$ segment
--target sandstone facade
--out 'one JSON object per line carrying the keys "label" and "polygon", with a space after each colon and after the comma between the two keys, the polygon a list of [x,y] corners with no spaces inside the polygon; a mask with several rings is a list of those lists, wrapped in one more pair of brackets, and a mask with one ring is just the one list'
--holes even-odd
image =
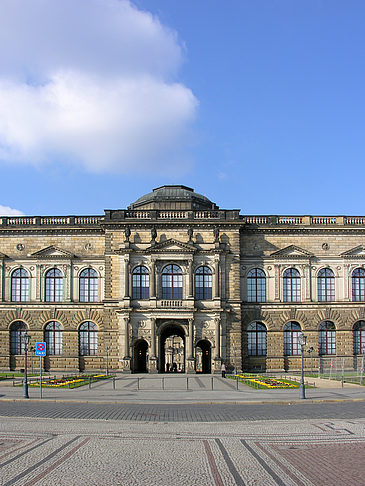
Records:
{"label": "sandstone facade", "polygon": [[[364,257],[365,217],[241,216],[238,210],[222,210],[206,198],[183,186],[163,186],[144,196],[125,210],[107,210],[103,216],[29,217],[0,217],[0,368],[7,370],[24,368],[23,349],[20,341],[25,328],[31,336],[30,349],[39,341],[48,340],[50,345],[44,363],[48,370],[105,370],[107,359],[110,370],[129,372],[137,371],[162,372],[166,370],[167,342],[183,342],[183,350],[178,350],[180,371],[219,372],[223,361],[228,367],[246,370],[283,370],[298,369],[300,365],[297,342],[299,328],[307,337],[306,352],[310,350],[311,366],[319,366],[321,357],[344,357],[347,366],[353,366],[362,354],[362,324],[365,320]],[[174,350],[169,343],[169,356],[173,356]],[[56,322],[58,331],[49,331]]]}

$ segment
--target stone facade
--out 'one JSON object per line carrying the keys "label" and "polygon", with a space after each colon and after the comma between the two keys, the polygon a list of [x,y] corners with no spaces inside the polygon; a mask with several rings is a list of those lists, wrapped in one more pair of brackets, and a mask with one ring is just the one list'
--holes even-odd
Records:
{"label": "stone facade", "polygon": [[[163,186],[144,196],[124,210],[106,210],[103,216],[31,217],[0,217],[0,369],[19,369],[24,367],[24,355],[20,340],[25,327],[31,336],[30,349],[39,341],[49,341],[50,346],[44,363],[47,370],[105,370],[107,358],[110,370],[129,372],[165,372],[168,357],[175,353],[170,344],[169,355],[165,348],[177,336],[184,346],[182,371],[195,372],[199,355],[198,371],[210,373],[219,372],[223,361],[231,368],[250,370],[289,370],[300,368],[300,358],[296,345],[297,333],[286,334],[292,341],[288,349],[284,343],[288,323],[294,323],[307,335],[312,365],[319,366],[323,348],[323,338],[328,356],[344,357],[347,366],[352,366],[362,351],[362,346],[354,353],[354,325],[365,320],[364,292],[361,274],[356,282],[360,290],[355,302],[353,291],[355,270],[361,273],[365,256],[365,217],[241,216],[238,210],[222,210],[206,198],[183,186]],[[328,282],[330,295],[318,295],[318,281],[324,268],[334,273]],[[297,276],[288,292],[287,269]],[[320,333],[321,323],[332,323],[334,329]],[[260,336],[251,330],[257,322],[265,331]],[[51,270],[61,279],[46,282]],[[60,326],[56,332],[48,332],[49,324]],[[92,271],[93,281],[84,278],[85,271]],[[252,278],[253,272],[260,272],[260,283]],[[262,294],[253,296],[258,284]],[[92,331],[84,331],[85,326],[92,326]]]}

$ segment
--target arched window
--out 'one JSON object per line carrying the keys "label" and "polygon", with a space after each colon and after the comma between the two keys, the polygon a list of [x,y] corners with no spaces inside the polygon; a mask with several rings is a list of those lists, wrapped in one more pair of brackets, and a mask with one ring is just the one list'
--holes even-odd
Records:
{"label": "arched window", "polygon": [[299,333],[301,332],[301,328],[299,324],[294,321],[290,321],[285,325],[284,330],[284,355],[288,356],[301,355],[301,347],[298,341]]}
{"label": "arched window", "polygon": [[166,266],[163,270],[162,275],[162,299],[182,299],[183,293],[183,288],[182,271],[180,267],[173,264],[171,264]]}
{"label": "arched window", "polygon": [[332,270],[328,268],[323,268],[318,273],[318,301],[335,301],[335,279],[334,274]]}
{"label": "arched window", "polygon": [[365,270],[362,268],[356,268],[352,273],[352,300],[355,301],[365,301]]}
{"label": "arched window", "polygon": [[149,273],[148,269],[144,266],[138,266],[133,270],[132,281],[132,299],[149,299]]}
{"label": "arched window", "polygon": [[212,299],[212,272],[210,268],[206,266],[200,266],[195,273],[195,298],[198,300]]}
{"label": "arched window", "polygon": [[15,270],[12,274],[11,281],[11,301],[22,302],[29,301],[29,276],[28,271],[22,268],[20,268]]}
{"label": "arched window", "polygon": [[46,273],[45,280],[45,302],[61,302],[63,299],[63,277],[62,273],[59,269],[55,268],[50,270]]}
{"label": "arched window", "polygon": [[96,271],[92,268],[88,268],[83,270],[80,274],[79,283],[79,292],[80,302],[98,302],[98,275]]}
{"label": "arched window", "polygon": [[247,275],[247,300],[250,302],[265,302],[266,298],[266,276],[263,270],[259,269],[260,268],[256,268],[249,271]]}
{"label": "arched window", "polygon": [[79,329],[79,348],[81,356],[88,356],[97,354],[97,327],[95,323],[89,321],[82,323]]}
{"label": "arched window", "polygon": [[61,324],[56,321],[52,321],[47,324],[45,328],[44,336],[46,344],[46,349],[47,355],[62,355],[62,328]]}
{"label": "arched window", "polygon": [[24,334],[27,329],[27,327],[25,323],[21,321],[17,321],[11,324],[10,331],[10,351],[12,355],[17,355],[24,354],[25,343],[24,340]]}
{"label": "arched window", "polygon": [[361,321],[356,322],[353,328],[353,338],[354,350],[354,354],[365,354],[365,321],[361,320]]}
{"label": "arched window", "polygon": [[333,322],[329,321],[325,321],[320,324],[319,329],[319,355],[332,355],[336,354],[336,335],[335,326]]}
{"label": "arched window", "polygon": [[290,268],[285,271],[283,275],[283,298],[284,302],[299,302],[301,299],[301,283],[300,274],[298,270],[294,268]]}
{"label": "arched window", "polygon": [[248,341],[248,355],[255,356],[266,356],[267,352],[267,333],[266,326],[259,322],[254,322],[249,325],[247,329]]}

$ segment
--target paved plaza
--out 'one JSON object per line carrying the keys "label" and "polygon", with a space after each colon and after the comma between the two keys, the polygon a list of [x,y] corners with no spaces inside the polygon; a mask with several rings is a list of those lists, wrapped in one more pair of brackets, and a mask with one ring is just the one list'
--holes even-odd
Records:
{"label": "paved plaza", "polygon": [[198,377],[201,386],[192,378],[187,390],[183,389],[184,379],[162,383],[155,380],[143,381],[136,387],[136,376],[116,383],[102,382],[89,389],[62,390],[46,389],[43,400],[39,400],[39,389],[30,389],[30,400],[22,400],[22,388],[0,386],[0,485],[73,486],[93,485],[118,486],[170,486],[291,485],[296,486],[365,485],[365,397],[361,387],[338,388],[336,383],[324,388],[309,388],[306,400],[298,400],[298,390],[255,390],[245,387],[228,389],[232,384],[215,376],[212,390],[211,377]]}
{"label": "paved plaza", "polygon": [[213,423],[153,422],[58,419],[46,419],[8,418],[0,420],[0,444],[1,484],[5,486],[15,485],[38,486],[62,485],[69,486],[92,485],[129,486],[136,485],[157,486],[185,485],[189,486],[272,485],[364,485],[365,465],[363,459],[365,451],[365,419],[347,420],[323,420],[311,419],[301,420],[217,422]]}

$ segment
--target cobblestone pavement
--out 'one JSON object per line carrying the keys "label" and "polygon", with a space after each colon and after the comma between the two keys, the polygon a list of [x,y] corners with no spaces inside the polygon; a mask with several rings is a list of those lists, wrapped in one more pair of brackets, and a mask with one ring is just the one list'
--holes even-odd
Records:
{"label": "cobblestone pavement", "polygon": [[1,469],[0,484],[4,486],[54,486],[97,486],[173,486],[252,486],[332,486],[336,485],[357,486],[365,484],[365,419],[340,420],[320,419],[238,422],[190,423],[179,422],[169,423],[154,422],[46,419],[0,418],[0,463]]}
{"label": "cobblestone pavement", "polygon": [[266,420],[294,420],[299,418],[318,419],[354,419],[365,416],[364,401],[321,403],[257,403],[233,404],[229,403],[223,404],[193,404],[189,403],[181,404],[125,404],[103,403],[78,403],[70,402],[66,403],[31,401],[19,401],[17,402],[0,402],[0,415],[10,417],[20,417],[57,419],[61,418],[110,420],[125,421],[158,422],[224,422]]}

